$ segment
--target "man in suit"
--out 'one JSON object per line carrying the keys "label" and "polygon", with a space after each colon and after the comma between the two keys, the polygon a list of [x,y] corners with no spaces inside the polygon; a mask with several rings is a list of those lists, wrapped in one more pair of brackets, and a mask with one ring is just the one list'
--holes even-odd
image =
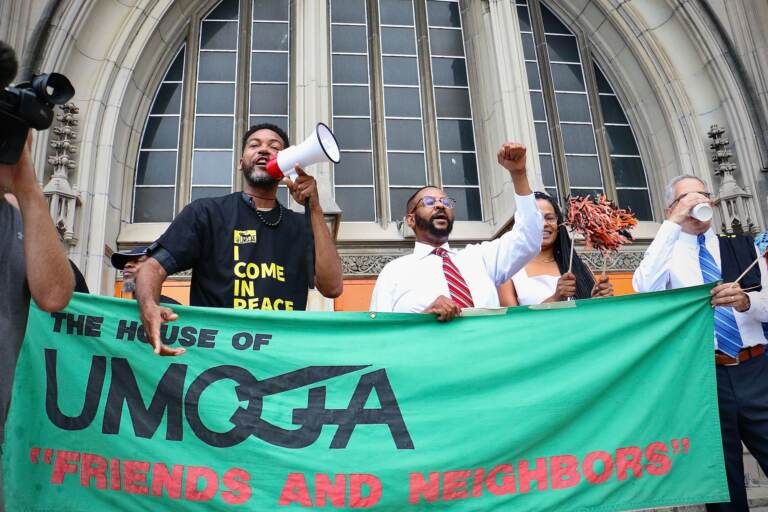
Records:
{"label": "man in suit", "polygon": [[692,215],[693,208],[700,204],[712,207],[711,196],[702,180],[692,175],[683,175],[672,179],[665,192],[667,220],[663,223],[633,277],[633,286],[639,293],[699,285],[711,282],[726,281],[712,288],[711,299],[715,321],[715,358],[722,438],[731,503],[707,504],[708,511],[748,511],[742,454],[742,442],[746,445],[764,470],[768,472],[768,358],[764,357],[766,338],[761,324],[768,321],[767,271],[764,259],[738,282],[734,282],[758,256],[750,237],[738,235],[717,236],[712,229],[710,220],[699,220]]}

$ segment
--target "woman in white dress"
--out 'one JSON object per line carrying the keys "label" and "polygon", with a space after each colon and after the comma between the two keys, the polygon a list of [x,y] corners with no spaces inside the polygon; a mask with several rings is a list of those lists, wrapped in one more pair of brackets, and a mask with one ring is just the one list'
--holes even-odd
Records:
{"label": "woman in white dress", "polygon": [[596,282],[592,273],[575,252],[571,272],[567,272],[569,264],[571,241],[563,222],[563,215],[556,203],[549,195],[541,192],[535,192],[538,207],[544,218],[541,252],[510,280],[498,288],[501,306],[513,306],[557,302],[573,298],[580,299],[613,295],[613,288],[607,277],[600,277]]}

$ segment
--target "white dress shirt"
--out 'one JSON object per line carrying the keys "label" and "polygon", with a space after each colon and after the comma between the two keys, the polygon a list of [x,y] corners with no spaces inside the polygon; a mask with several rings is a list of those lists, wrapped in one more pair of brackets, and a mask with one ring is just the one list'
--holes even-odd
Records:
{"label": "white dress shirt", "polygon": [[[700,285],[704,283],[699,263],[698,236],[683,232],[680,225],[671,221],[665,221],[660,228],[654,240],[647,250],[641,263],[633,275],[633,286],[637,292],[649,292]],[[761,273],[762,291],[747,292],[750,299],[750,308],[742,313],[734,310],[735,318],[745,347],[764,344],[768,341],[763,333],[762,322],[768,322],[768,272],[764,258],[760,257],[758,263]],[[719,240],[710,228],[705,234],[705,246],[722,270]],[[755,258],[759,257],[756,249]]]}
{"label": "white dress shirt", "polygon": [[[461,250],[452,249],[447,242],[440,247],[447,251],[452,261],[461,273],[471,293],[475,307],[499,307],[499,302],[496,288],[525,266],[540,250],[542,239],[543,219],[537,207],[533,194],[525,196],[514,195],[517,208],[514,227],[507,233],[493,241],[470,245]],[[372,296],[370,310],[381,312],[401,312],[422,313],[441,295],[450,297],[442,266],[442,257],[433,254],[435,247],[416,241],[413,253],[396,259],[386,265],[378,277]]]}

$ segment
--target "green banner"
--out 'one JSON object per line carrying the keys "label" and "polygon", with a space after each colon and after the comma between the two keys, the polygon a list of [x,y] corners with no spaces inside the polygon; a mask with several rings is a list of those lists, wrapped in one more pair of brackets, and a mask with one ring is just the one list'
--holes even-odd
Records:
{"label": "green banner", "polygon": [[163,329],[167,343],[187,347],[187,353],[177,358],[157,358],[145,342],[135,302],[77,294],[65,312],[48,314],[33,307],[16,374],[3,451],[7,511],[273,510],[288,508],[402,510],[609,511],[728,500],[719,428],[712,343],[713,318],[707,286],[667,292],[566,303],[548,309],[512,308],[506,315],[465,317],[441,324],[428,315],[241,311],[178,307],[179,319]]}

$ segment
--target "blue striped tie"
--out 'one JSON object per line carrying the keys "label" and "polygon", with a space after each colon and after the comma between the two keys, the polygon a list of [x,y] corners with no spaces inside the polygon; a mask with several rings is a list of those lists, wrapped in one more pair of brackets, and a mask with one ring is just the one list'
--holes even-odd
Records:
{"label": "blue striped tie", "polygon": [[[733,309],[729,307],[721,307],[717,306],[714,311],[715,328],[714,327],[717,344],[717,348],[724,353],[732,357],[736,357],[743,346],[743,342],[736,321]],[[698,234],[699,258],[699,262],[704,283],[711,283],[721,279],[721,272],[716,262],[711,254],[707,249],[705,245],[705,234]]]}

